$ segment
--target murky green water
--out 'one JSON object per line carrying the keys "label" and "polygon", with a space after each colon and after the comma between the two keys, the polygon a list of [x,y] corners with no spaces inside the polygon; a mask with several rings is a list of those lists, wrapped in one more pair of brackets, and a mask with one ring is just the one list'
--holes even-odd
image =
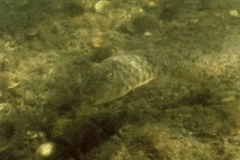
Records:
{"label": "murky green water", "polygon": [[0,0],[0,154],[1,160],[115,160],[225,160],[238,160],[240,148],[240,93],[240,27],[240,13],[238,0],[226,1],[185,0],[181,1],[173,0],[124,0],[120,1],[102,0],[60,0],[56,1],[44,0],[40,1],[28,0],[21,1],[13,0]]}

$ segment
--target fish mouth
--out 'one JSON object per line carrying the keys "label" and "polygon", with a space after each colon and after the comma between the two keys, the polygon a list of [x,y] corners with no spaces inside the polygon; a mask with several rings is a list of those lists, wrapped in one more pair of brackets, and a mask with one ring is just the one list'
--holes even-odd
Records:
{"label": "fish mouth", "polygon": [[114,100],[118,99],[124,95],[118,95],[120,94],[116,95],[112,94],[113,95],[102,95],[101,97],[101,95],[98,97],[93,98],[93,105],[98,105],[103,104],[114,101]]}
{"label": "fish mouth", "polygon": [[[96,95],[91,97],[93,104],[94,105],[98,105],[106,103],[111,102],[125,96],[126,95],[130,92],[136,89],[137,88],[147,84],[151,81],[155,79],[156,77],[157,76],[152,76],[152,77],[142,82],[139,82],[137,85],[133,86],[127,85],[129,86],[125,86],[120,89],[119,89],[112,91],[109,92],[105,90],[105,92],[101,92],[101,93],[96,90]],[[107,90],[109,90],[108,88]]]}

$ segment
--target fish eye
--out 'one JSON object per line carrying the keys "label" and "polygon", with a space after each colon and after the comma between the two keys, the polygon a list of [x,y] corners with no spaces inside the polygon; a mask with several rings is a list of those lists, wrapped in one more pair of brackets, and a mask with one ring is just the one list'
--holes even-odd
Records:
{"label": "fish eye", "polygon": [[107,74],[107,80],[113,81],[112,80],[114,79],[115,75],[115,73],[113,72],[111,72]]}

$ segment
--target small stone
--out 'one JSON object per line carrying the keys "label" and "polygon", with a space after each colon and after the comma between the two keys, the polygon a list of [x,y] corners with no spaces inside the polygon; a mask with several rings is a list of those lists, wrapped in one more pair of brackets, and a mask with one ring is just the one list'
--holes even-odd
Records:
{"label": "small stone", "polygon": [[55,150],[55,145],[53,143],[49,142],[45,143],[44,143],[40,145],[37,149],[36,154],[41,157],[44,158],[50,157],[50,156],[54,154]]}
{"label": "small stone", "polygon": [[231,102],[236,100],[236,97],[233,95],[229,96],[228,96],[221,99],[221,102],[224,103]]}
{"label": "small stone", "polygon": [[236,17],[240,17],[240,16],[237,10],[230,10],[229,12],[231,16]]}
{"label": "small stone", "polygon": [[152,36],[152,33],[150,32],[144,32],[144,36]]}
{"label": "small stone", "polygon": [[189,21],[193,24],[195,24],[199,23],[199,19],[192,19]]}
{"label": "small stone", "polygon": [[39,131],[27,131],[28,136],[32,139],[43,138],[45,136],[43,132]]}
{"label": "small stone", "polygon": [[99,13],[104,13],[109,6],[110,4],[110,2],[106,0],[101,0],[97,2],[94,6],[96,12]]}
{"label": "small stone", "polygon": [[154,8],[152,7],[157,7],[157,1],[155,0],[148,0],[147,3],[148,6]]}
{"label": "small stone", "polygon": [[12,89],[17,87],[22,83],[18,82],[10,82],[8,86],[8,89]]}
{"label": "small stone", "polygon": [[15,50],[14,43],[15,42],[10,41],[6,41],[4,45],[4,49],[6,49],[8,51],[14,51]]}

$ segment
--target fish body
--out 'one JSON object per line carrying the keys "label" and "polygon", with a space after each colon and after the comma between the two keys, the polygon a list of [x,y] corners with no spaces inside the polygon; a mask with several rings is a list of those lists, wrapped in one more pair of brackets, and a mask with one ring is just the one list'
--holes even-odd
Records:
{"label": "fish body", "polygon": [[116,55],[118,56],[113,56],[104,60],[95,67],[92,78],[92,96],[91,98],[94,105],[102,104],[116,99],[121,97],[125,95],[129,92],[137,88],[138,87],[148,83],[156,77],[156,75],[153,67],[149,61],[143,57],[136,55]]}

